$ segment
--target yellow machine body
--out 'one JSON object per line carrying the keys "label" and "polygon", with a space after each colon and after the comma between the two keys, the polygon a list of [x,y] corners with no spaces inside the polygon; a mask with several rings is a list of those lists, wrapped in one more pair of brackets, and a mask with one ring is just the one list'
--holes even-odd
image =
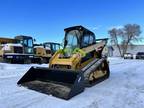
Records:
{"label": "yellow machine body", "polygon": [[37,47],[35,48],[36,52],[35,50],[35,56],[40,57],[51,57],[53,55],[51,53],[47,53],[45,48],[43,47]]}
{"label": "yellow machine body", "polygon": [[56,52],[51,58],[49,62],[49,68],[31,67],[25,75],[19,80],[17,84],[21,85],[28,88],[42,93],[48,94],[64,99],[69,99],[78,94],[84,91],[85,87],[89,87],[94,85],[108,78],[110,74],[109,68],[109,64],[108,64],[106,55],[102,53],[107,43],[107,39],[95,39],[95,37],[94,33],[87,29],[82,26],[73,26],[75,27],[66,28],[65,31],[64,45],[63,49],[56,51]]}

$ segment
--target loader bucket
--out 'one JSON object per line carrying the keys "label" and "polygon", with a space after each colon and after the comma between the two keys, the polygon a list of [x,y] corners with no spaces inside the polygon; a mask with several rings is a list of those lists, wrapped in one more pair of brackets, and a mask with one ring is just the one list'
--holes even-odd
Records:
{"label": "loader bucket", "polygon": [[31,67],[28,71],[17,83],[17,84],[28,88],[36,91],[57,97],[68,100],[69,99],[78,94],[84,91],[84,77],[82,72],[81,71],[65,70],[57,69],[45,68],[35,67]]}

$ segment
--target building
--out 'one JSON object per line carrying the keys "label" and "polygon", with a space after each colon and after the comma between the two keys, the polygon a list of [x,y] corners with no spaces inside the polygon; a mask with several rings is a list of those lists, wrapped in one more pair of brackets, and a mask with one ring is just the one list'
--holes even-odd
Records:
{"label": "building", "polygon": [[[132,46],[128,46],[127,53],[137,54],[137,52],[144,52],[144,45],[134,45]],[[110,46],[108,47],[109,51],[108,50],[109,54],[108,53],[109,57],[115,56],[113,57],[119,57],[120,55],[119,51],[117,47],[118,46]]]}

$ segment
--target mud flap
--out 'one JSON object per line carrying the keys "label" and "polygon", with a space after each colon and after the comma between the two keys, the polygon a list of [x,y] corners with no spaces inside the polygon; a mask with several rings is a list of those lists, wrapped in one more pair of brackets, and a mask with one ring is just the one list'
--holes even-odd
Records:
{"label": "mud flap", "polygon": [[28,71],[17,83],[19,85],[24,86],[30,89],[43,93],[64,99],[68,100],[69,99],[78,94],[84,91],[84,77],[83,72],[79,71],[67,70],[55,69],[45,68],[35,67],[31,67]]}

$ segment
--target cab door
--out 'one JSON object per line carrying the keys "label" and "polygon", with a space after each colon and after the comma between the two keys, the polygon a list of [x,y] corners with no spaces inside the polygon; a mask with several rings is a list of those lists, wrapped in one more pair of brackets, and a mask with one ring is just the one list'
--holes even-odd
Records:
{"label": "cab door", "polygon": [[[94,35],[87,33],[86,32],[82,38],[81,47],[81,48],[85,48],[90,46],[94,44],[95,44],[95,40]],[[94,51],[86,53],[86,56],[82,58],[81,63],[81,67],[83,67],[93,60],[95,56],[95,49]]]}

